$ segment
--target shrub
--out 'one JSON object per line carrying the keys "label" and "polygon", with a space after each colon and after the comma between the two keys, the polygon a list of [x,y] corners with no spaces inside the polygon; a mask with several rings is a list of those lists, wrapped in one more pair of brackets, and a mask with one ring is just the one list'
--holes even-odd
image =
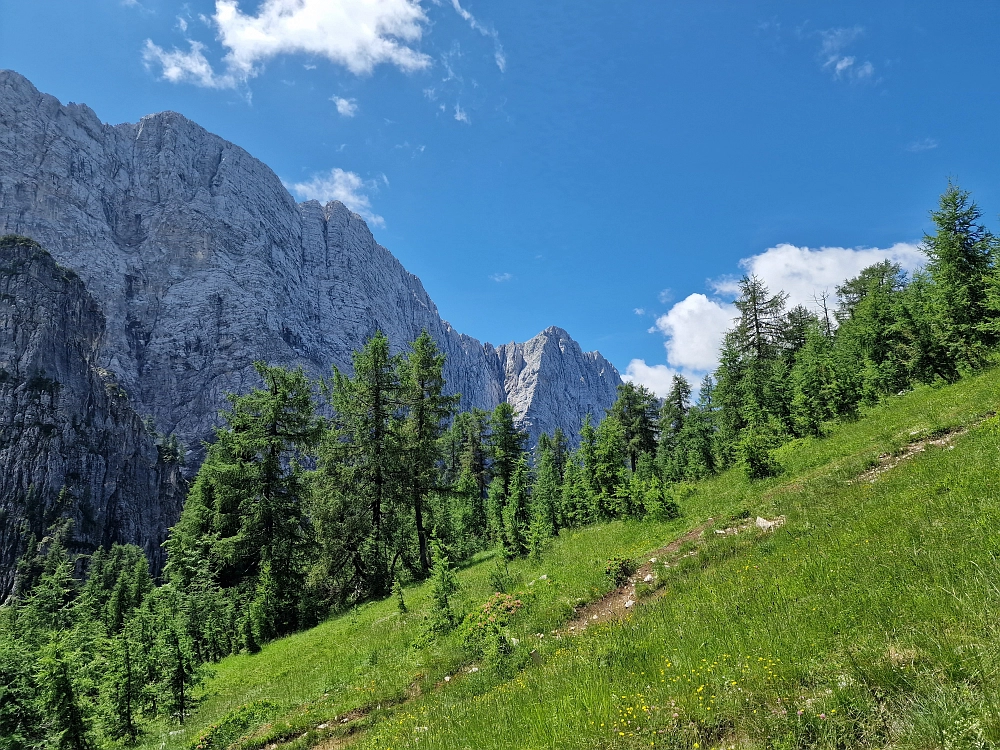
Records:
{"label": "shrub", "polygon": [[259,700],[241,706],[228,714],[219,722],[211,726],[202,734],[191,743],[190,750],[224,750],[257,725],[266,721],[270,713],[279,706],[269,701]]}
{"label": "shrub", "polygon": [[512,651],[514,644],[508,630],[515,617],[525,606],[524,601],[509,594],[497,592],[493,595],[478,609],[467,615],[462,625],[463,640],[467,649],[476,657],[484,657],[487,661],[495,664]]}
{"label": "shrub", "polygon": [[605,575],[611,580],[615,587],[620,587],[626,584],[630,576],[636,571],[637,567],[635,563],[632,559],[625,557],[616,555],[608,559],[605,569]]}

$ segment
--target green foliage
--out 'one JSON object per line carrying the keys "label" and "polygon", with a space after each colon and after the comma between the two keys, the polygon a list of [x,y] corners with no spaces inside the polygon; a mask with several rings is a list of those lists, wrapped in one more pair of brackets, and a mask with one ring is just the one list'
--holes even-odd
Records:
{"label": "green foliage", "polygon": [[40,686],[36,679],[35,665],[29,651],[14,641],[4,638],[0,643],[0,750],[27,750],[38,746],[43,738],[44,727],[43,714],[39,702]]}
{"label": "green foliage", "polygon": [[211,726],[189,745],[189,750],[225,750],[229,747],[251,728],[257,726],[271,714],[278,706],[272,702],[267,700],[257,700],[241,706],[229,713],[219,722]]}
{"label": "green foliage", "polygon": [[72,657],[62,640],[55,638],[40,650],[37,681],[42,687],[41,701],[51,743],[58,750],[91,750],[94,746],[86,704],[81,700],[80,689],[73,675],[76,671],[71,663]]}
{"label": "green foliage", "polygon": [[473,658],[481,658],[488,665],[496,669],[502,667],[503,662],[513,651],[514,641],[509,628],[524,606],[522,599],[506,593],[498,592],[493,595],[481,606],[466,616],[462,624],[461,631],[464,645]]}
{"label": "green foliage", "polygon": [[608,559],[605,568],[605,575],[616,588],[625,585],[637,569],[637,565],[632,558],[616,555]]}
{"label": "green foliage", "polygon": [[434,539],[433,546],[434,562],[430,578],[432,603],[428,625],[430,631],[434,633],[441,633],[449,631],[455,626],[457,618],[452,605],[452,600],[459,588],[458,582],[449,560],[440,544]]}

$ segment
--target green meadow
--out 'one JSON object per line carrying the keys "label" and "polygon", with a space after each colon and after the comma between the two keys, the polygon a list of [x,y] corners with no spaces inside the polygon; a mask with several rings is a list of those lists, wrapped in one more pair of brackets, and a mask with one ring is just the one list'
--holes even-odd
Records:
{"label": "green meadow", "polygon": [[[994,370],[947,387],[918,389],[871,410],[858,421],[832,426],[824,438],[795,440],[775,452],[783,470],[776,478],[751,482],[737,469],[698,484],[674,522],[620,521],[564,532],[550,542],[539,559],[502,563],[485,553],[459,571],[458,612],[476,612],[501,585],[522,603],[506,630],[510,648],[486,658],[467,648],[461,627],[443,637],[427,635],[428,584],[404,589],[405,614],[391,597],[331,618],[313,629],[267,644],[259,654],[233,656],[211,666],[195,713],[183,724],[146,725],[142,743],[147,749],[359,747],[383,750],[513,748],[988,748],[1000,743],[1000,636],[1000,507],[996,466],[1000,456],[1000,420],[991,415],[1000,399],[1000,372]],[[712,518],[707,532],[657,569],[655,585],[640,587],[639,604],[620,617],[571,634],[565,627],[577,608],[611,591],[604,564],[616,554],[644,562],[654,551]],[[782,527],[766,533],[751,527],[734,535],[713,532],[746,524],[758,516],[787,519]]]}

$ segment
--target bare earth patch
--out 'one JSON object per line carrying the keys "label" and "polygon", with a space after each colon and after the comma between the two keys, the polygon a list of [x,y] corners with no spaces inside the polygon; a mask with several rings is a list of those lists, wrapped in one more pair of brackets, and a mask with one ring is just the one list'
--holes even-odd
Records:
{"label": "bare earth patch", "polygon": [[926,451],[928,447],[934,446],[939,447],[951,447],[953,441],[968,431],[969,427],[959,427],[935,436],[930,437],[910,443],[898,454],[886,453],[879,456],[877,465],[861,474],[856,481],[873,482],[879,477],[914,456]]}
{"label": "bare earth patch", "polygon": [[[681,553],[681,548],[688,543],[695,544],[712,530],[713,535],[734,535],[755,527],[765,532],[772,531],[784,524],[785,518],[781,516],[771,520],[760,518],[737,525],[718,529],[712,529],[715,522],[712,518],[652,553],[650,558],[632,575],[626,584],[578,610],[575,616],[561,628],[556,631],[556,635],[573,635],[584,631],[589,627],[609,620],[623,617],[640,604],[636,589],[640,583],[655,584],[656,580],[653,566],[656,561],[664,562],[668,567],[684,557],[697,554],[697,549]],[[664,594],[666,589],[660,588],[642,601],[649,602]]]}

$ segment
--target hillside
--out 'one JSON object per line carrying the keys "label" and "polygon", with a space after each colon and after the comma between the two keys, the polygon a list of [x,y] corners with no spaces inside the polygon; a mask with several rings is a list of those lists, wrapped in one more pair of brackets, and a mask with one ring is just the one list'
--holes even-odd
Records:
{"label": "hillside", "polygon": [[[182,728],[164,724],[147,727],[143,746],[153,748],[220,747],[321,747],[422,748],[991,747],[1000,740],[1000,714],[993,684],[999,657],[996,529],[1000,516],[995,468],[1000,439],[1000,423],[992,414],[1000,396],[1000,372],[993,370],[946,387],[918,389],[870,410],[862,419],[836,427],[827,438],[798,439],[775,452],[784,472],[778,477],[750,483],[738,469],[701,482],[683,504],[683,518],[671,522],[619,521],[561,533],[538,560],[510,563],[508,588],[524,605],[508,626],[513,650],[471,661],[458,632],[433,640],[423,635],[429,585],[406,589],[407,615],[391,599],[370,603],[312,629],[268,644],[259,655],[229,657],[213,667],[198,710]],[[570,623],[576,607],[608,593],[604,562],[615,553],[644,560],[692,530],[687,541],[659,555],[658,578],[621,617],[599,618],[584,632]],[[460,610],[480,608],[496,588],[496,563],[480,555],[460,573]],[[756,516],[787,519],[781,527],[765,533],[751,523]]]}

